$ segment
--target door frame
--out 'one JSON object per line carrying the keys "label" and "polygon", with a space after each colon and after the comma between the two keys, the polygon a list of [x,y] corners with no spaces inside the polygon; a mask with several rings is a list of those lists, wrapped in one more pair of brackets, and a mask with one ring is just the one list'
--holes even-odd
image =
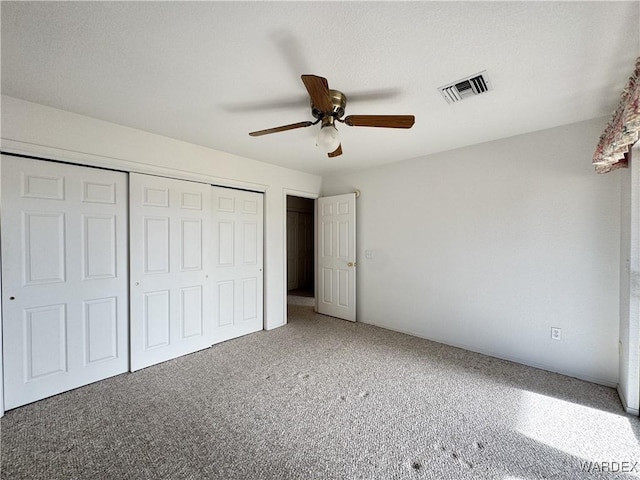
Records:
{"label": "door frame", "polygon": [[[0,418],[4,416],[5,412],[4,403],[4,367],[3,344],[3,340],[2,333],[3,327],[2,308],[0,308]],[[1,186],[2,182],[1,175],[2,170],[0,161],[0,198],[2,198],[1,193]],[[0,272],[2,271],[2,252],[0,247]],[[0,274],[0,292],[2,291],[2,283],[1,281],[2,275]],[[2,304],[2,298],[0,293],[0,305]],[[2,207],[1,200],[0,201],[0,212]]]}
{"label": "door frame", "polygon": [[[295,196],[314,200],[314,232],[317,215],[317,204],[316,200],[320,197],[320,194],[285,188],[283,190],[282,202],[283,204],[282,208],[284,221],[283,222],[283,282],[283,308],[284,316],[283,325],[288,324],[288,305],[287,301],[288,293],[288,279],[287,236],[287,196]],[[316,235],[314,235],[314,275],[317,270],[317,246]],[[314,297],[317,301],[317,282],[314,282]],[[313,309],[317,310],[317,304]]]}
{"label": "door frame", "polygon": [[621,281],[619,294],[620,302],[619,335],[619,365],[620,377],[617,387],[617,391],[625,411],[636,416],[640,414],[640,337],[640,292],[636,285],[636,279],[640,271],[640,142],[637,142],[629,152],[629,170],[625,171],[622,183],[622,202],[624,207],[621,213],[621,242],[620,263]]}

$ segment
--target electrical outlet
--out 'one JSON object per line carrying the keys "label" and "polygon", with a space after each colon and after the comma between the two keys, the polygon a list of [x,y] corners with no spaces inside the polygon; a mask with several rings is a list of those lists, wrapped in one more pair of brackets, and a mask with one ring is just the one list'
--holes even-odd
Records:
{"label": "electrical outlet", "polygon": [[561,340],[561,329],[556,327],[551,327],[551,339],[556,340]]}

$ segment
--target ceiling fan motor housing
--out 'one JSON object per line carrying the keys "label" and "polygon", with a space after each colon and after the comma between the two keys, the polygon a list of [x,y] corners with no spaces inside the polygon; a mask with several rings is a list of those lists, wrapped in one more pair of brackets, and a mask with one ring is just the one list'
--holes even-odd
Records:
{"label": "ceiling fan motor housing", "polygon": [[326,116],[329,115],[335,118],[340,118],[344,115],[346,106],[347,100],[346,96],[341,92],[336,90],[329,90],[331,99],[332,107],[332,112],[324,112],[319,109],[311,102],[312,115],[317,119],[321,119]]}

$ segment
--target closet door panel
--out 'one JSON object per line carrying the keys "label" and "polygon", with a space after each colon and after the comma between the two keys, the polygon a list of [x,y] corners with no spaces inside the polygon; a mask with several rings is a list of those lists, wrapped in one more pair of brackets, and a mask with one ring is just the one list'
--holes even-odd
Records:
{"label": "closet door panel", "polygon": [[127,311],[128,301],[127,234],[127,177],[124,173],[2,155],[2,250],[3,320],[5,408],[9,409],[127,371],[129,366]]}
{"label": "closet door panel", "polygon": [[211,296],[211,283],[207,269],[210,263],[211,223],[211,185],[140,174],[130,174],[131,286],[131,370],[136,370],[211,346]]}
{"label": "closet door panel", "polygon": [[213,320],[213,343],[218,343],[263,329],[263,194],[218,187],[213,187],[212,213],[213,233],[212,250],[214,254],[213,276],[214,280],[214,300],[215,306]]}

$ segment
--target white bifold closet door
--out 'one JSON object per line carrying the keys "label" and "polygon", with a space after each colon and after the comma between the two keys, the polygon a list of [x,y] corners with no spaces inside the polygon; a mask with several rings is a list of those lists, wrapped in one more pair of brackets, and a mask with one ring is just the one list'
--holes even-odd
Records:
{"label": "white bifold closet door", "polygon": [[214,312],[213,343],[221,342],[263,329],[263,194],[213,186],[213,240],[211,244],[214,257]]}
{"label": "white bifold closet door", "polygon": [[130,294],[131,314],[131,371],[136,370],[212,346],[211,329],[211,281],[209,277],[211,238],[211,185],[140,174],[130,174],[130,262],[131,290]]}
{"label": "white bifold closet door", "polygon": [[127,175],[123,173],[2,155],[1,161],[2,175],[2,284],[5,408],[10,409],[105,378],[128,371],[127,282]]}

